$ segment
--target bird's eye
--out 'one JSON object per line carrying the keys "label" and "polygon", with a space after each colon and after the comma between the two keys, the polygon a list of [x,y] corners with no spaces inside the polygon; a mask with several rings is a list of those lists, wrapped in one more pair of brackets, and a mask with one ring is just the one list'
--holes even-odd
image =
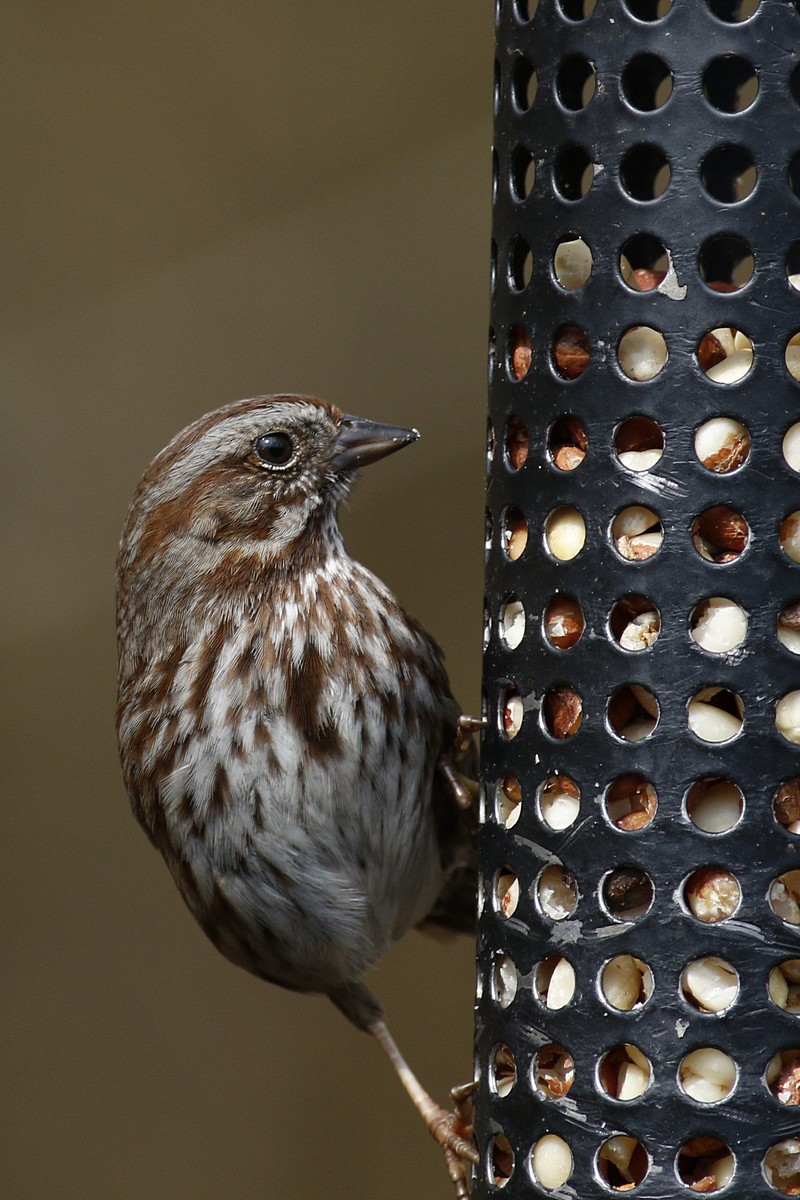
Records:
{"label": "bird's eye", "polygon": [[293,442],[289,435],[283,432],[273,432],[258,436],[254,442],[254,452],[266,465],[281,466],[289,462],[294,452]]}

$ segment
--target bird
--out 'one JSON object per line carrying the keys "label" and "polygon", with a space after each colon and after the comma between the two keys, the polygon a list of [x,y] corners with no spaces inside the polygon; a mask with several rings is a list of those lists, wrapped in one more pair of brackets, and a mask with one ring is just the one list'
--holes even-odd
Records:
{"label": "bird", "polygon": [[483,722],[464,716],[453,697],[439,646],[376,576],[346,553],[337,513],[362,468],[417,441],[419,431],[352,416],[312,396],[272,393],[229,404],[194,420],[157,455],[139,482],[125,522],[117,560],[118,740],[122,770],[133,813],[163,857],[186,904],[210,940],[229,960],[264,980],[298,992],[326,994],[355,1027],[375,1037],[443,1152],[457,1198],[467,1197],[470,1165],[477,1162],[469,1115],[469,1086],[454,1090],[455,1112],[439,1106],[417,1080],[392,1037],[381,1005],[362,977],[409,928],[474,932],[476,919],[475,738]]}

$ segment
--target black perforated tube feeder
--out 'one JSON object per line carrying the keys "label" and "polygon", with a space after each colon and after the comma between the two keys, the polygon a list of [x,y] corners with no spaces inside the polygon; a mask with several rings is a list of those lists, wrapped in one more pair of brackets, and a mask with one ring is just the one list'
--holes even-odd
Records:
{"label": "black perforated tube feeder", "polygon": [[800,2],[787,0],[498,0],[487,542],[484,779],[479,946],[475,1196],[606,1198],[631,1194],[651,1200],[717,1193],[748,1200],[800,1193],[800,69]]}

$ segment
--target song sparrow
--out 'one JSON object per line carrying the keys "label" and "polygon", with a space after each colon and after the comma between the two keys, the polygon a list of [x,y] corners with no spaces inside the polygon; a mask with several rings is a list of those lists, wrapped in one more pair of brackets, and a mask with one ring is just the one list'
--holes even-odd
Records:
{"label": "song sparrow", "polygon": [[119,670],[118,734],[122,766],[134,813],[163,856],[187,905],[217,948],[237,965],[289,989],[325,993],[356,1026],[376,1036],[444,1151],[458,1195],[467,1195],[465,1161],[477,1161],[468,1131],[424,1093],[390,1037],[380,1005],[360,980],[365,972],[408,928],[428,922],[466,931],[475,927],[475,877],[467,785],[460,775],[471,725],[461,725],[437,645],[377,578],[347,555],[338,526],[337,507],[348,492],[357,469],[416,440],[418,432],[355,418],[308,396],[277,395],[245,400],[204,416],[175,437],[146,470],[130,508],[119,551],[117,599]]}

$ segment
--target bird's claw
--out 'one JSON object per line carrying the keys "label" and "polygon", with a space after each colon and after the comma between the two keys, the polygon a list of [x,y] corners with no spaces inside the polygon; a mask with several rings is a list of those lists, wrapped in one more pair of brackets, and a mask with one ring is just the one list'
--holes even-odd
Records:
{"label": "bird's claw", "polygon": [[478,1085],[476,1080],[459,1085],[452,1088],[450,1093],[454,1108],[454,1112],[460,1123],[465,1137],[472,1138],[474,1108],[473,1097]]}
{"label": "bird's claw", "polygon": [[474,1082],[451,1089],[451,1095],[454,1105],[454,1112],[442,1111],[429,1125],[429,1130],[444,1152],[447,1169],[458,1200],[467,1200],[469,1193],[469,1173],[468,1164],[476,1165],[480,1159],[472,1141],[472,1094],[476,1086]]}
{"label": "bird's claw", "polygon": [[480,718],[462,715],[458,718],[456,735],[452,748],[442,754],[438,763],[438,768],[447,783],[457,807],[464,812],[475,812],[479,793],[478,782],[463,774],[459,768],[471,749],[473,734],[486,727],[487,722]]}
{"label": "bird's claw", "polygon": [[456,750],[462,755],[466,753],[470,746],[474,734],[482,732],[488,724],[485,719],[462,714],[458,719],[457,723]]}
{"label": "bird's claw", "polygon": [[479,785],[474,781],[461,774],[454,765],[451,757],[443,755],[439,760],[438,765],[439,770],[446,781],[458,808],[466,812],[474,811],[479,791]]}

